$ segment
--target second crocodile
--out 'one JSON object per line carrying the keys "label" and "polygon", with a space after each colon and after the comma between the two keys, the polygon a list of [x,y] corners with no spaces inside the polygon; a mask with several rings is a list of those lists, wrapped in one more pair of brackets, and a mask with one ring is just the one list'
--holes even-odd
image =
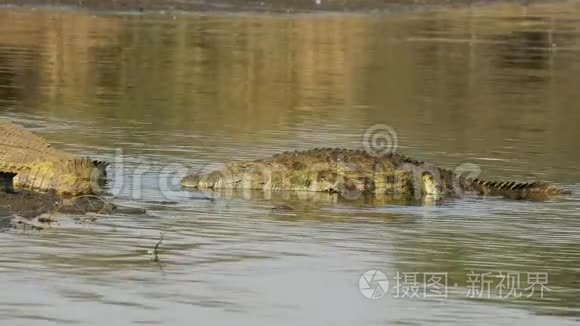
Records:
{"label": "second crocodile", "polygon": [[186,188],[209,189],[255,189],[271,191],[284,190],[325,192],[347,195],[360,194],[387,195],[400,198],[412,198],[419,199],[425,196],[454,197],[469,193],[490,196],[501,196],[514,199],[545,199],[571,193],[557,185],[543,182],[489,181],[476,178],[470,179],[430,163],[418,161],[399,154],[393,153],[381,156],[374,156],[364,151],[335,148],[318,148],[314,150],[287,152],[267,158],[251,161],[234,161],[226,163],[225,168],[204,174],[186,176],[180,184]]}

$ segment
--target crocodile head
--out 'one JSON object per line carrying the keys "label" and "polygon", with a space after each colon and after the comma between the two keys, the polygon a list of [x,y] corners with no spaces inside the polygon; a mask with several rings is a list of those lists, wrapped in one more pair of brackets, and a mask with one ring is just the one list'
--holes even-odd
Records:
{"label": "crocodile head", "polygon": [[197,188],[199,184],[201,177],[200,175],[188,175],[181,180],[181,186],[185,188]]}

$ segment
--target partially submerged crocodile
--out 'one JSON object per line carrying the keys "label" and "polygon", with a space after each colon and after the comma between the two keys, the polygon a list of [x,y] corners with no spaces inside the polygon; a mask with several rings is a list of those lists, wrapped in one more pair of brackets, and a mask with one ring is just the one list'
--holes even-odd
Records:
{"label": "partially submerged crocodile", "polygon": [[412,198],[419,199],[425,196],[450,197],[471,193],[479,195],[500,196],[516,199],[544,199],[571,193],[553,184],[543,182],[487,181],[478,178],[470,179],[430,163],[418,161],[399,154],[393,153],[376,157],[364,151],[335,148],[317,148],[312,150],[291,152],[286,152],[267,158],[250,161],[234,161],[226,163],[225,168],[205,174],[186,176],[180,184],[185,188],[210,189],[256,189],[270,191],[285,190],[339,193],[345,195],[361,194],[388,195],[400,198]]}
{"label": "partially submerged crocodile", "polygon": [[[21,126],[8,121],[0,121],[0,172],[11,173],[13,177],[14,189],[25,189],[43,192],[54,192],[60,195],[69,195],[74,196],[84,194],[91,194],[97,192],[106,175],[107,162],[93,160],[87,157],[79,157],[55,148],[44,139],[32,133]],[[8,183],[9,175],[5,174],[0,181],[0,191],[4,188],[11,187]]]}

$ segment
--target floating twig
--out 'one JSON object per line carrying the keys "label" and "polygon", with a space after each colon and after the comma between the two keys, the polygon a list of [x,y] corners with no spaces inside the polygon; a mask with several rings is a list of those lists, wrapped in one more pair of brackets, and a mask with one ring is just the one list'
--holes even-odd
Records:
{"label": "floating twig", "polygon": [[164,237],[163,232],[162,234],[161,232],[159,241],[156,244],[152,250],[148,250],[148,254],[151,255],[151,259],[158,262],[159,260],[159,255],[158,257],[160,247],[163,241]]}

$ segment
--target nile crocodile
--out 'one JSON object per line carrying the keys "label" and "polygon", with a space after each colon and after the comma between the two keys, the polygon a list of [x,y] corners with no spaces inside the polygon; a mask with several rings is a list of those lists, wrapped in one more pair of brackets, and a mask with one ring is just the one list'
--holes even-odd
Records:
{"label": "nile crocodile", "polygon": [[360,194],[387,195],[403,198],[421,198],[428,195],[440,197],[454,197],[469,193],[480,195],[501,196],[516,199],[543,199],[570,193],[553,184],[542,182],[488,181],[476,178],[468,178],[430,163],[418,161],[396,153],[392,153],[381,156],[374,156],[364,151],[335,148],[317,148],[313,150],[286,152],[267,158],[250,161],[230,161],[222,169],[204,174],[186,176],[181,182],[182,187],[202,189],[256,189],[269,191],[286,190],[338,193],[345,195]]}
{"label": "nile crocodile", "polygon": [[[105,179],[107,163],[100,161],[93,160],[87,157],[79,157],[55,148],[44,139],[32,133],[21,126],[8,121],[0,121],[0,172],[11,173],[13,177],[14,189],[25,189],[43,192],[54,192],[60,195],[76,195],[93,193],[98,189],[99,183]],[[8,174],[4,174],[0,179],[0,188],[12,188],[8,181],[13,178]]]}

